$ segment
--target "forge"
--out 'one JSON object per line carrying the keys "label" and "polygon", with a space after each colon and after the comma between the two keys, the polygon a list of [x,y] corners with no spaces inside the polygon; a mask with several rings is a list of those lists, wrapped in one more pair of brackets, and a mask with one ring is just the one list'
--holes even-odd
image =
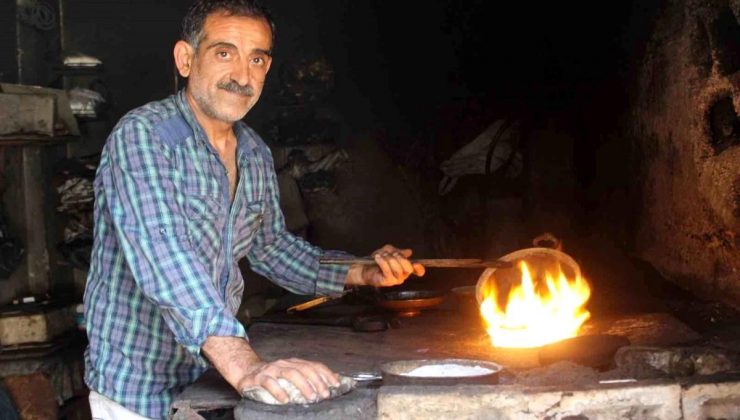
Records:
{"label": "forge", "polygon": [[[267,358],[298,356],[322,361],[343,374],[378,373],[384,363],[406,360],[439,360],[460,359],[494,362],[504,367],[496,378],[485,383],[460,379],[431,383],[380,381],[361,382],[357,389],[342,397],[310,406],[267,406],[243,400],[215,373],[206,375],[183,393],[173,405],[175,417],[222,410],[233,411],[235,419],[326,418],[400,419],[407,418],[651,418],[669,419],[692,418],[735,418],[740,380],[738,348],[729,343],[708,341],[690,327],[668,313],[651,313],[611,316],[595,316],[584,325],[579,338],[593,337],[583,343],[566,343],[564,349],[543,347],[513,348],[493,347],[480,315],[458,305],[454,299],[447,299],[440,307],[424,311],[417,317],[399,318],[388,330],[373,333],[357,332],[346,326],[309,325],[304,323],[321,323],[326,316],[339,317],[356,312],[356,305],[337,304],[324,308],[322,317],[307,317],[297,325],[285,320],[265,319],[252,325],[249,332],[257,350]],[[600,353],[607,363],[589,363],[578,355]],[[617,346],[604,337],[623,337]]]}

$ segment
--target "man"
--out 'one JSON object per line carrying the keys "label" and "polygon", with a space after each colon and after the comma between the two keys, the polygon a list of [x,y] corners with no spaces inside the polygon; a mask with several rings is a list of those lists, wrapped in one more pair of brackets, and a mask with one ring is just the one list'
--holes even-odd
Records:
{"label": "man", "polygon": [[388,245],[373,253],[378,266],[319,266],[319,256],[337,254],[323,251],[286,232],[279,206],[276,178],[270,151],[257,134],[240,121],[257,101],[270,68],[274,26],[267,12],[252,0],[198,0],[184,18],[182,39],[174,47],[175,62],[180,74],[188,79],[187,88],[170,98],[141,107],[124,116],[106,142],[96,179],[95,234],[91,265],[85,296],[85,312],[90,345],[86,352],[86,383],[91,388],[90,404],[95,418],[166,418],[172,397],[199,377],[211,363],[236,390],[261,385],[282,402],[288,398],[276,379],[288,379],[311,401],[327,397],[329,387],[337,384],[337,376],[324,364],[297,359],[264,361],[251,349],[243,326],[233,317],[241,301],[243,281],[236,262],[246,256],[252,269],[291,291],[307,294],[339,294],[346,286],[388,286],[402,283],[410,274],[423,275],[424,267],[409,263],[410,250],[400,250]]}

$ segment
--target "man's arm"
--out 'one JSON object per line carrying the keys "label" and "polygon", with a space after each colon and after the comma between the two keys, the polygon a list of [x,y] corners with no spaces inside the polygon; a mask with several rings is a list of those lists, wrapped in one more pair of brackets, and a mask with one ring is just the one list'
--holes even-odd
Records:
{"label": "man's arm", "polygon": [[329,397],[329,386],[339,386],[338,377],[327,367],[321,363],[295,359],[278,360],[273,362],[262,361],[245,339],[234,337],[209,337],[203,347],[203,352],[230,385],[241,393],[246,389],[257,386],[263,387],[277,399],[285,404],[289,398],[276,379],[283,378],[294,384],[309,401],[315,401]]}
{"label": "man's arm", "polygon": [[348,267],[337,265],[321,265],[318,260],[323,256],[341,257],[349,255],[339,251],[325,251],[288,232],[280,206],[279,190],[271,153],[265,146],[262,152],[266,182],[266,190],[263,220],[253,239],[251,248],[247,256],[251,268],[280,286],[294,293],[308,295],[339,295],[343,290],[347,280]]}

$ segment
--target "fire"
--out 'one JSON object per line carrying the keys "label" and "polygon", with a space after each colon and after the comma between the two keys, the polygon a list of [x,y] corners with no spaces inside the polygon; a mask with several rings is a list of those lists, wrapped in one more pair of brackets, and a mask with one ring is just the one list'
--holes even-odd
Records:
{"label": "fire", "polygon": [[521,284],[512,287],[504,310],[499,306],[497,290],[493,282],[489,282],[480,309],[487,326],[487,331],[494,347],[515,347],[522,348],[537,347],[557,341],[576,336],[583,323],[591,316],[584,307],[590,296],[590,288],[586,280],[579,276],[570,281],[560,269],[556,276],[545,273],[545,289],[542,294],[533,279],[529,268],[523,260],[518,266],[521,273]]}

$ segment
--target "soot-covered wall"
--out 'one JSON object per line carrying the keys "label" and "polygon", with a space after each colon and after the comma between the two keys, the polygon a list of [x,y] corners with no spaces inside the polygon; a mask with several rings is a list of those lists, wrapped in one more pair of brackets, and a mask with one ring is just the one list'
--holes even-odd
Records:
{"label": "soot-covered wall", "polygon": [[720,299],[740,307],[740,178],[740,59],[740,1],[671,0],[667,3],[661,13],[640,70],[636,100],[632,109],[635,150],[640,162],[640,173],[633,181],[641,186],[640,198],[642,202],[636,246],[639,253],[669,278],[700,294]]}

